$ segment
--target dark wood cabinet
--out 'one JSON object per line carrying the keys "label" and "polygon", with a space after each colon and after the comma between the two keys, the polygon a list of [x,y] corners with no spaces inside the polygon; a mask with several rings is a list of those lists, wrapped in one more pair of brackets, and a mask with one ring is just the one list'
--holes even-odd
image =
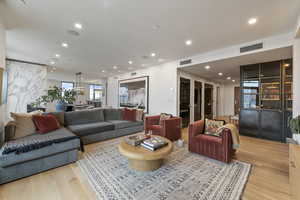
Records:
{"label": "dark wood cabinet", "polygon": [[284,60],[241,66],[241,81],[240,85],[241,91],[240,122],[240,134],[251,136],[278,141],[285,142],[286,137],[291,137],[291,133],[287,125],[287,121],[291,115],[292,105],[292,59]]}

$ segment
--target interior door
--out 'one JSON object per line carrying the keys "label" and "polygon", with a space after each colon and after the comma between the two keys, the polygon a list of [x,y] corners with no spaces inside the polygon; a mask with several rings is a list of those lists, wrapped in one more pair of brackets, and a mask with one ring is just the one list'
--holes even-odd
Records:
{"label": "interior door", "polygon": [[207,84],[205,84],[204,101],[205,104],[204,105],[205,118],[212,119],[213,119],[213,85]]}
{"label": "interior door", "polygon": [[202,119],[201,113],[202,113],[202,83],[197,81],[195,81],[194,86],[195,84],[194,89],[194,121],[197,121]]}
{"label": "interior door", "polygon": [[240,87],[235,87],[234,90],[234,111],[235,115],[239,115],[240,109]]}
{"label": "interior door", "polygon": [[189,79],[183,78],[181,76],[180,81],[180,112],[179,114],[182,119],[182,127],[188,127],[190,120],[190,98],[191,82]]}

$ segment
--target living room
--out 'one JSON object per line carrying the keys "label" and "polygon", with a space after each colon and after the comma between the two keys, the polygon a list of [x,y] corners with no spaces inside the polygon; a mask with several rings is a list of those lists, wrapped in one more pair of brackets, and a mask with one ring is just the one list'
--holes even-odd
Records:
{"label": "living room", "polygon": [[251,2],[233,1],[222,2],[211,0],[185,2],[177,1],[152,2],[142,1],[98,1],[92,0],[80,2],[54,0],[50,1],[25,0],[13,1],[5,0],[0,2],[0,134],[0,199],[10,200],[19,199],[224,199],[299,199],[300,149],[300,82],[297,78],[300,74],[300,4],[299,0],[266,2],[256,0]]}

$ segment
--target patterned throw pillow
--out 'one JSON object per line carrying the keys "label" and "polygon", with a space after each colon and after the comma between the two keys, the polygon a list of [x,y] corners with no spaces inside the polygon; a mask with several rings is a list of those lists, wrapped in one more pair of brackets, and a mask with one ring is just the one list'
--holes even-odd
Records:
{"label": "patterned throw pillow", "polygon": [[172,118],[172,115],[170,114],[165,113],[161,113],[160,116],[160,123],[158,124],[162,125],[164,120],[166,120]]}
{"label": "patterned throw pillow", "polygon": [[223,129],[218,129],[223,126],[224,126],[225,122],[223,121],[205,119],[205,129],[204,134],[210,135],[217,136],[219,137],[221,133],[221,131],[219,131]]}

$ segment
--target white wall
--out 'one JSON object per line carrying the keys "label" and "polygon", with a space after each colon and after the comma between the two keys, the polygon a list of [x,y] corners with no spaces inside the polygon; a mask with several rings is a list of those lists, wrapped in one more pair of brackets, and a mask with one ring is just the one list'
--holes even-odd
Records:
{"label": "white wall", "polygon": [[[5,28],[0,17],[0,67],[5,69],[6,67],[6,60],[5,62],[6,54],[6,39]],[[0,105],[0,126],[2,125],[8,120],[6,114],[6,109],[7,105]]]}
{"label": "white wall", "polygon": [[239,87],[239,84],[237,83],[233,83],[235,84],[226,84],[222,86],[222,95],[221,93],[222,98],[221,102],[222,110],[222,114],[223,116],[234,115],[234,91],[235,87]]}
{"label": "white wall", "polygon": [[300,36],[298,37],[296,37],[294,41],[293,52],[293,96],[294,94],[293,101],[293,116],[295,117],[299,115],[300,115]]}
{"label": "white wall", "polygon": [[107,105],[115,107],[118,107],[118,81],[121,80],[134,78],[144,76],[149,76],[149,115],[159,114],[163,112],[168,113],[175,115],[177,114],[177,101],[176,103],[177,95],[177,68],[178,62],[173,62],[135,71],[137,74],[131,77],[131,73],[127,73],[116,77],[109,77],[107,81],[108,81],[107,96],[108,100]]}
{"label": "white wall", "polygon": [[[207,52],[190,57],[184,59],[192,58],[192,63],[179,67],[184,67],[213,61],[237,57],[242,55],[253,54],[260,52],[286,47],[293,46],[294,32],[289,32],[291,33],[282,34],[260,39],[261,40],[252,41],[245,43],[227,47],[226,48],[218,49],[213,51]],[[262,49],[257,50],[244,53],[240,53],[240,47],[254,44],[258,43],[262,43],[261,42],[264,44]],[[300,22],[299,25],[300,27]]]}

